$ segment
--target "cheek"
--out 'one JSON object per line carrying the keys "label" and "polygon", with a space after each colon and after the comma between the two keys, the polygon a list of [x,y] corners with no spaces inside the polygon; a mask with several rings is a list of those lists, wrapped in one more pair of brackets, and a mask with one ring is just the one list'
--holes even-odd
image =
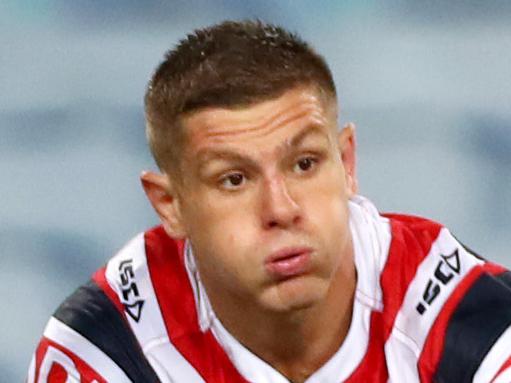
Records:
{"label": "cheek", "polygon": [[328,216],[331,215],[338,216],[344,209],[349,197],[342,169],[333,165],[330,169],[304,187],[302,186],[302,198],[319,214]]}
{"label": "cheek", "polygon": [[205,199],[201,201],[196,201],[193,207],[192,213],[187,215],[187,223],[189,238],[196,244],[197,250],[207,254],[212,253],[222,255],[224,254],[234,261],[236,254],[243,254],[246,247],[251,243],[250,239],[254,236],[254,225],[252,217],[245,205],[240,202],[234,203],[236,201],[222,201],[217,198],[212,200]]}
{"label": "cheek", "polygon": [[197,225],[202,227],[207,226],[207,230],[213,230],[224,236],[236,236],[237,232],[247,229],[252,223],[252,216],[251,212],[253,211],[250,201],[245,198],[226,197],[222,198],[213,198],[206,204],[199,208],[202,212],[199,216],[199,220],[195,221]]}
{"label": "cheek", "polygon": [[308,219],[323,238],[329,242],[337,238],[341,242],[344,234],[348,229],[348,197],[342,175],[331,173],[330,176],[323,177],[308,188],[302,196],[306,209],[306,215]]}
{"label": "cheek", "polygon": [[316,230],[326,243],[335,242],[342,242],[348,229],[348,214],[347,201],[338,195],[323,194],[319,194],[309,208],[309,218]]}
{"label": "cheek", "polygon": [[214,216],[208,215],[194,225],[193,230],[189,238],[194,245],[194,251],[201,276],[206,285],[213,286],[219,291],[226,290],[236,293],[244,289],[246,284],[255,277],[254,271],[257,267],[257,257],[253,257],[255,251],[254,246],[258,242],[254,240],[254,232],[243,222],[241,217],[233,213]]}

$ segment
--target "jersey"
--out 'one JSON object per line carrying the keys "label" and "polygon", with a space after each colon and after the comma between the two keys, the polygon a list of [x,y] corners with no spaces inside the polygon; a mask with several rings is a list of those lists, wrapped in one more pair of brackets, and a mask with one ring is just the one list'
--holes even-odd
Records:
{"label": "jersey", "polygon": [[[511,272],[476,255],[457,241],[445,227],[426,219],[403,215],[371,216],[350,205],[355,259],[358,277],[351,326],[342,346],[329,361],[308,379],[307,383],[332,382],[408,382],[511,382]],[[154,382],[277,383],[288,382],[283,376],[243,346],[223,327],[214,314],[196,269],[191,248],[186,241],[176,241],[167,236],[162,227],[157,227],[137,236],[59,307],[49,322],[32,360],[27,382]]]}

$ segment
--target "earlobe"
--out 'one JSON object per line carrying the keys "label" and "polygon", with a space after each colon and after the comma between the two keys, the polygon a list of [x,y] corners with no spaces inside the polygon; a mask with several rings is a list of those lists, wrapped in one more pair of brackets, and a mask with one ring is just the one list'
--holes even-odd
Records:
{"label": "earlobe", "polygon": [[355,125],[352,123],[347,123],[338,135],[338,141],[339,149],[345,172],[347,186],[350,197],[358,193],[358,182],[356,174],[356,148]]}
{"label": "earlobe", "polygon": [[181,239],[187,236],[183,224],[180,210],[179,199],[167,174],[159,174],[154,172],[144,171],[140,177],[141,182],[146,195],[161,221],[162,225],[169,236],[176,239]]}

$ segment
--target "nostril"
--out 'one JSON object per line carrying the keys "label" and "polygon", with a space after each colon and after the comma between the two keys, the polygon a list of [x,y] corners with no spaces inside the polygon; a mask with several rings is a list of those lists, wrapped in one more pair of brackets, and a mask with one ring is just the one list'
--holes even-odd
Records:
{"label": "nostril", "polygon": [[269,222],[268,222],[267,226],[269,227],[267,228],[272,228],[278,226],[278,222],[274,220]]}

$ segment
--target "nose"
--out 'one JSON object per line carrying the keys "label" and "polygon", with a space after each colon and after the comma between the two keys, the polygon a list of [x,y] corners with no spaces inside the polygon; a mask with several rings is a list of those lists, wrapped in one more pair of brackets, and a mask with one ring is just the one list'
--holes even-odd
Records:
{"label": "nose", "polygon": [[294,200],[290,194],[284,179],[279,177],[273,177],[272,179],[264,181],[264,186],[261,193],[262,205],[261,215],[262,217],[262,222],[265,229],[280,228],[289,228],[289,227],[297,224],[301,219],[301,210],[299,204]]}

